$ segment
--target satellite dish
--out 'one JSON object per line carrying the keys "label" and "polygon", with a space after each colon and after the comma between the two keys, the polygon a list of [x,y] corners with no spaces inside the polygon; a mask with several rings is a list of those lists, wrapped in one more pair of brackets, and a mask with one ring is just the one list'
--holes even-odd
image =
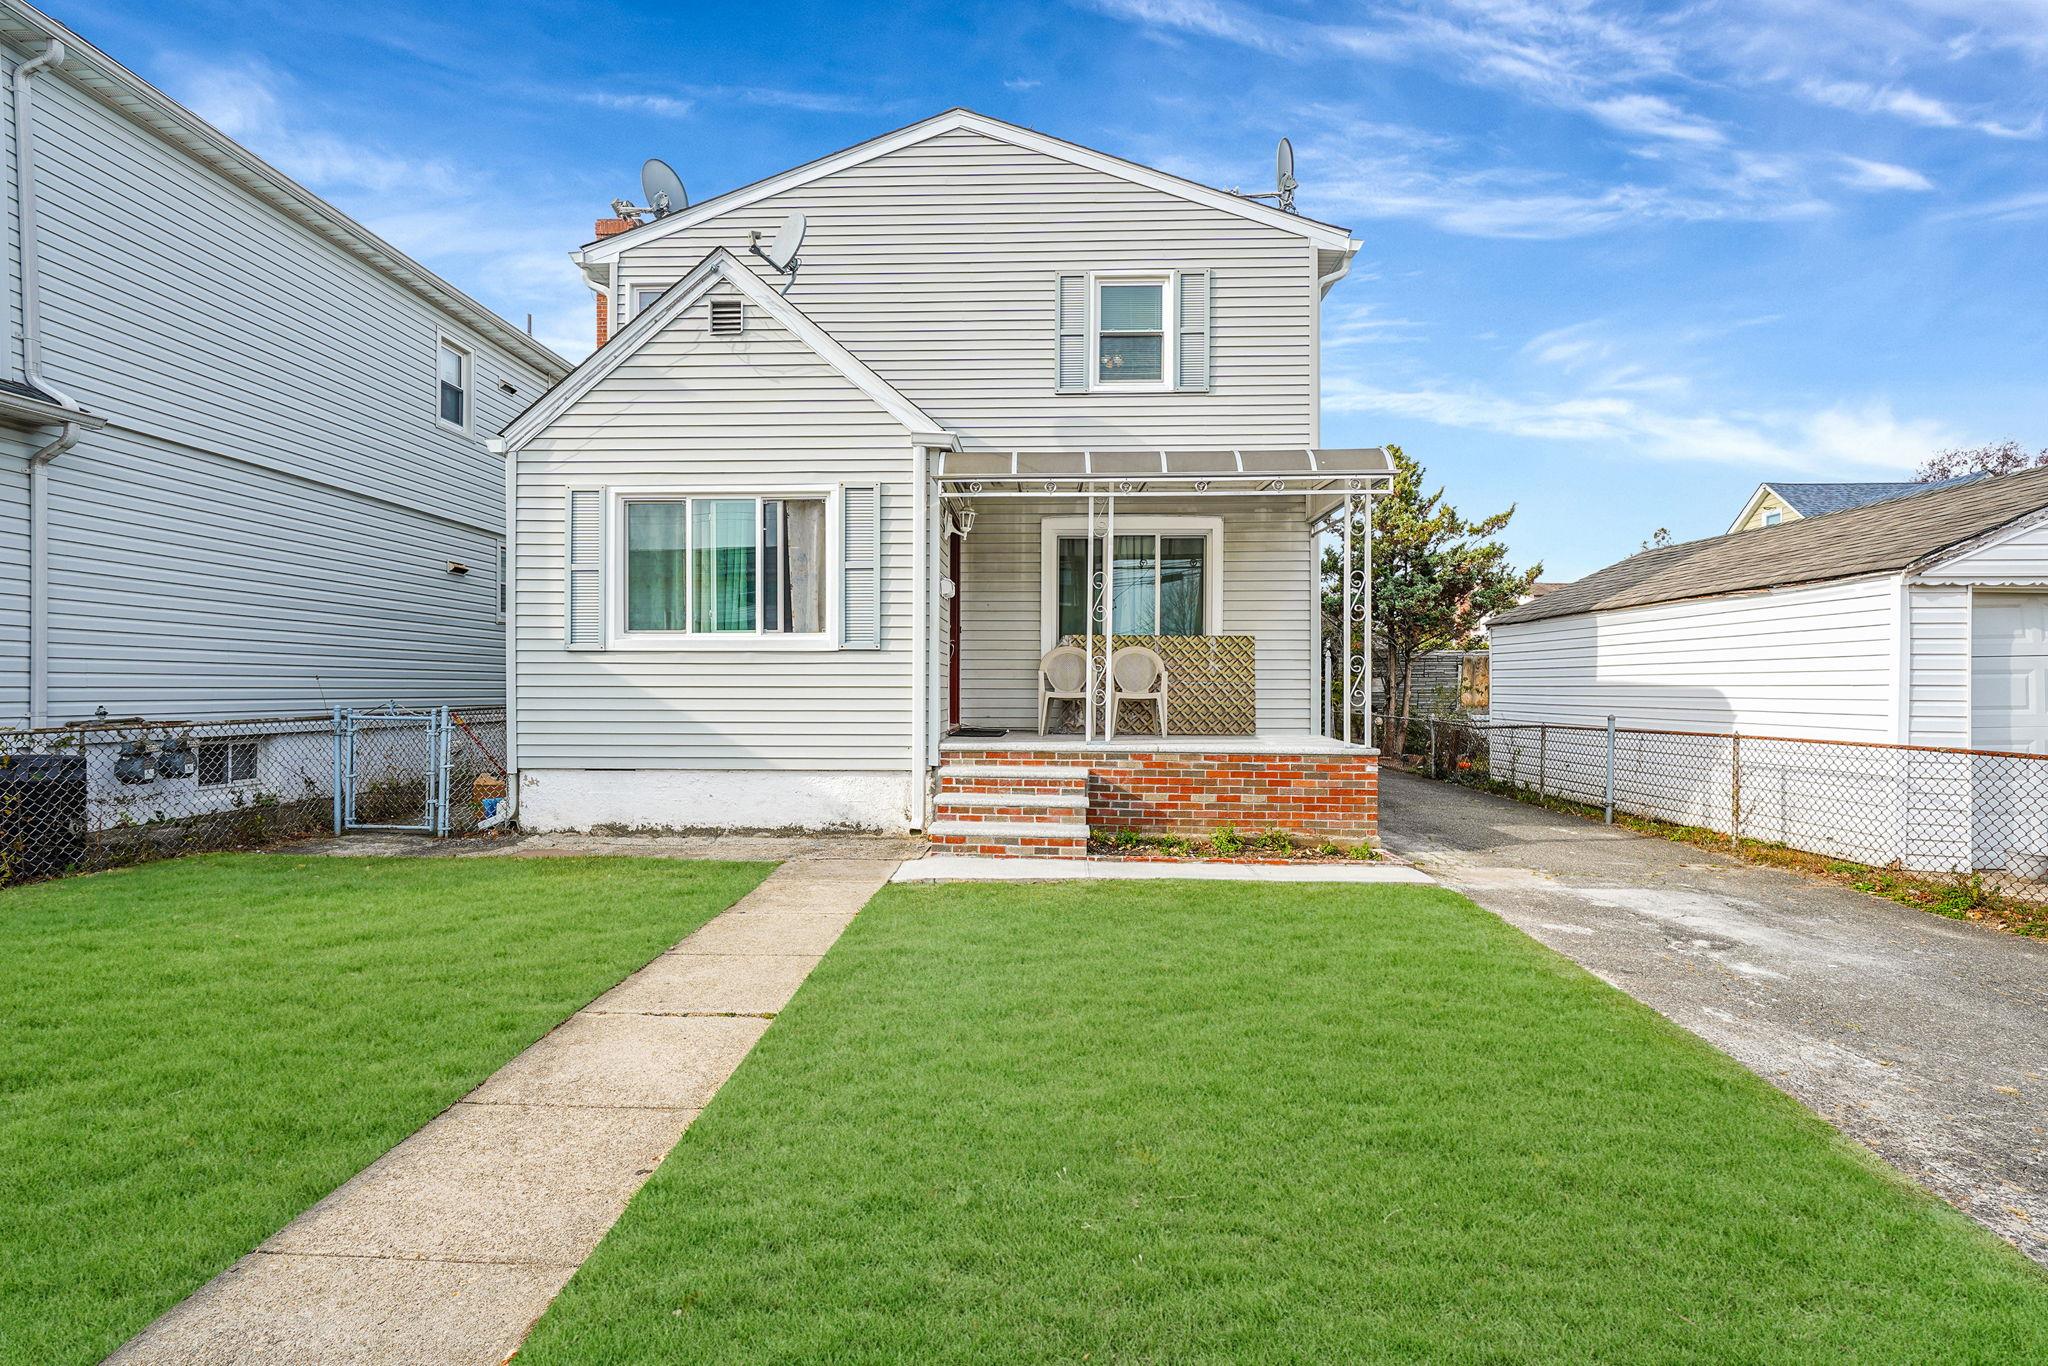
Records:
{"label": "satellite dish", "polygon": [[800,211],[787,217],[771,242],[764,249],[760,244],[761,233],[757,231],[750,233],[750,251],[767,262],[771,269],[789,277],[781,292],[787,294],[801,265],[798,257],[807,232],[807,218]]}
{"label": "satellite dish", "polygon": [[1279,141],[1276,152],[1276,198],[1278,207],[1289,213],[1294,212],[1294,193],[1298,185],[1294,172],[1294,154],[1290,139],[1283,136]]}
{"label": "satellite dish", "polygon": [[668,164],[658,158],[650,158],[643,164],[642,181],[645,202],[655,217],[659,218],[688,207],[687,193],[681,179]]}

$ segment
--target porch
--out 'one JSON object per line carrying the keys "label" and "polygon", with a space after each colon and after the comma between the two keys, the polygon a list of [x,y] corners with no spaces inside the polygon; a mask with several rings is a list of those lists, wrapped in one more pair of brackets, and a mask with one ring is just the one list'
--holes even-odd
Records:
{"label": "porch", "polygon": [[[1090,831],[1199,836],[1224,828],[1350,843],[1373,837],[1377,819],[1377,756],[1361,726],[1346,726],[1344,701],[1367,693],[1365,662],[1340,636],[1364,637],[1367,549],[1346,531],[1389,475],[1383,451],[947,453],[940,464],[940,739],[929,833],[935,843],[961,851],[1085,855]],[[1112,709],[1112,657],[1135,646],[1163,668],[1162,703],[1128,699]],[[1324,619],[1324,551],[1338,552],[1344,611],[1358,629],[1339,633]],[[1040,678],[1055,649],[1066,655],[1066,696],[1048,697]]]}

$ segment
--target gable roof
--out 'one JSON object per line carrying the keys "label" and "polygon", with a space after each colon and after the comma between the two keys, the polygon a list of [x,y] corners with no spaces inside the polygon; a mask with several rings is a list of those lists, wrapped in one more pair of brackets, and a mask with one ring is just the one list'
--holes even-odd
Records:
{"label": "gable roof", "polygon": [[1349,253],[1357,248],[1347,229],[1288,213],[1273,206],[965,109],[958,107],[712,198],[616,235],[594,240],[572,255],[582,265],[613,261],[623,252],[693,226],[708,219],[943,134],[964,129],[1186,199],[1309,239],[1322,249]]}
{"label": "gable roof", "polygon": [[956,439],[767,284],[723,246],[713,250],[679,282],[668,289],[551,390],[540,397],[508,425],[492,446],[502,451],[518,450],[635,354],[675,317],[722,280],[739,290],[751,304],[768,314],[886,411],[922,444],[952,449]]}
{"label": "gable roof", "polygon": [[1934,483],[1908,481],[1882,482],[1794,483],[1773,482],[1765,485],[1803,517],[1818,516],[1887,501],[1982,478],[1982,474],[1969,474]]}
{"label": "gable roof", "polygon": [[1767,481],[1759,485],[1729,528],[1737,531],[1751,517],[1766,494],[1774,494],[1800,517],[1818,516],[1908,496],[1985,477],[1983,473],[1971,473],[1936,482],[1913,481],[1869,482],[1787,482]]}
{"label": "gable roof", "polygon": [[1951,481],[1902,498],[1647,551],[1495,616],[1489,625],[1514,624],[1578,614],[1905,571],[1940,558],[1945,552],[2048,508],[2048,468],[1992,478]]}
{"label": "gable roof", "polygon": [[466,327],[485,340],[551,379],[567,373],[569,362],[315,194],[270,165],[55,20],[19,0],[0,0],[0,39],[24,47],[51,41],[63,43],[66,60],[45,76],[57,76],[221,176],[283,218],[296,223]]}

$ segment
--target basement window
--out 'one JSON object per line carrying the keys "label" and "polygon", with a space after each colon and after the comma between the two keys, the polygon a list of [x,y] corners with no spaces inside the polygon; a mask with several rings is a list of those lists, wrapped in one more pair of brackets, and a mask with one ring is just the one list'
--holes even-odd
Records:
{"label": "basement window", "polygon": [[745,300],[733,298],[715,298],[710,301],[710,318],[709,329],[712,335],[719,336],[741,335],[745,329]]}
{"label": "basement window", "polygon": [[196,746],[196,780],[199,788],[224,787],[256,781],[258,765],[258,742],[254,739],[202,742]]}

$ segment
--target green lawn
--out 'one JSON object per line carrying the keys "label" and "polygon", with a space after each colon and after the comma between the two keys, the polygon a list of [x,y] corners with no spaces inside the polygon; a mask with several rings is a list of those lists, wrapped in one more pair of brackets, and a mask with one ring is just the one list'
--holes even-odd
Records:
{"label": "green lawn", "polygon": [[865,911],[537,1327],[519,1366],[664,1361],[1057,1359],[1106,1361],[1291,1360],[2048,1360],[2048,1277],[1721,1055],[1456,896],[1434,888],[1125,883],[889,889]]}
{"label": "green lawn", "polygon": [[637,860],[400,860],[236,854],[195,858],[0,892],[0,1362],[93,1362],[455,1100],[562,1019],[754,887],[768,865]]}

